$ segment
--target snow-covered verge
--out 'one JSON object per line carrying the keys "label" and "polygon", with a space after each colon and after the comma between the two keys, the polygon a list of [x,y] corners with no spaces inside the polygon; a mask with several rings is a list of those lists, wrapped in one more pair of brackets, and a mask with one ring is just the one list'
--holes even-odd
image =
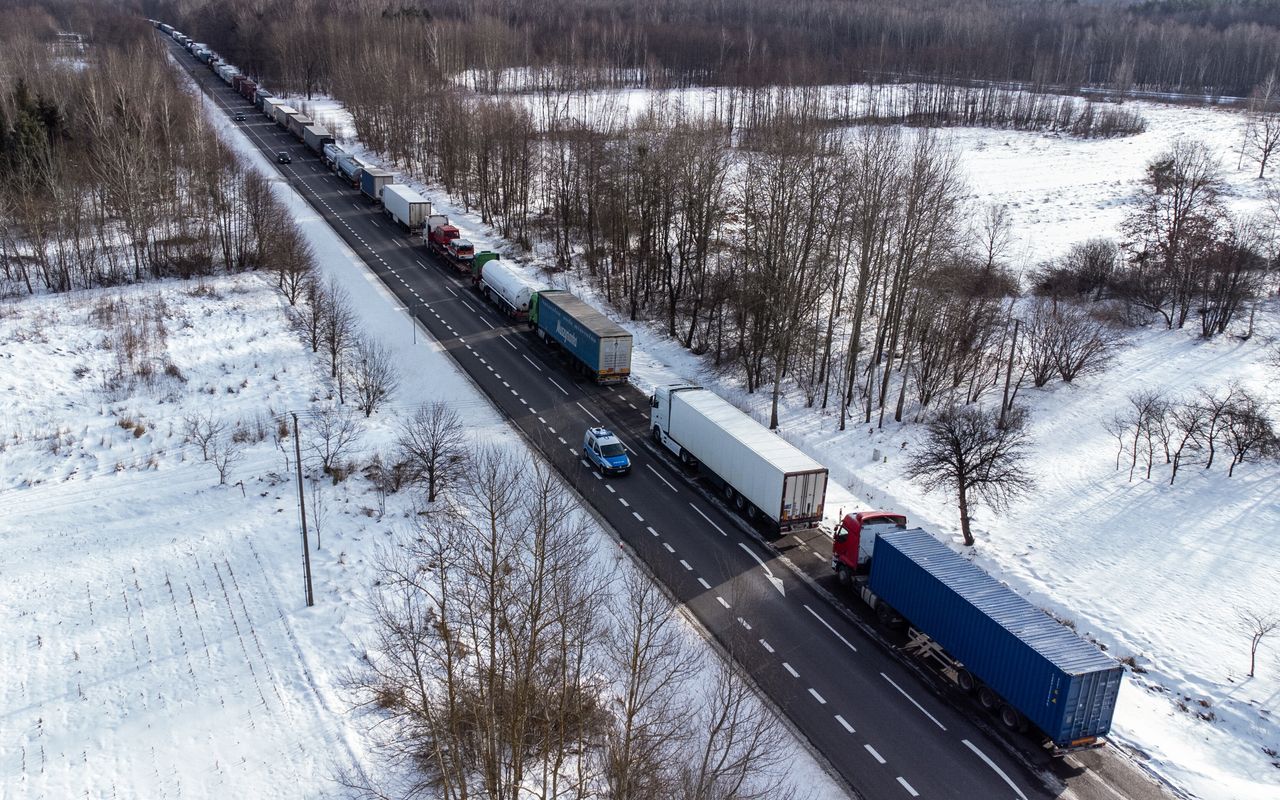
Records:
{"label": "snow-covered verge", "polygon": [[[306,443],[308,413],[335,405],[324,362],[306,348],[279,294],[258,274],[23,298],[0,307],[0,576],[0,743],[0,795],[28,797],[310,797],[348,794],[333,780],[339,774],[385,778],[344,680],[361,666],[372,631],[368,597],[379,552],[410,531],[415,493],[400,492],[384,499],[358,474],[341,483],[306,482],[316,605],[305,607],[291,437],[281,426],[299,411]],[[395,301],[317,214],[281,180],[274,185],[312,243],[323,278],[342,287],[368,336],[385,344],[399,369],[399,388],[391,403],[365,424],[356,463],[390,447],[398,418],[435,399],[449,402],[474,441],[501,444],[531,458],[522,442],[425,333],[416,335]],[[224,483],[185,430],[185,419],[197,413],[226,424],[243,446]],[[845,796],[797,742],[793,779],[815,799]],[[208,116],[246,160],[270,176],[273,169],[216,110]],[[626,568],[616,543],[594,523],[590,530],[601,558]],[[690,647],[706,647],[689,627]]]}
{"label": "snow-covered verge", "polygon": [[[1271,798],[1280,790],[1280,642],[1268,639],[1261,645],[1257,678],[1247,678],[1249,635],[1237,621],[1237,609],[1280,609],[1280,551],[1273,539],[1280,526],[1280,467],[1274,462],[1242,465],[1229,480],[1224,467],[1184,470],[1170,487],[1167,468],[1144,480],[1115,469],[1115,444],[1103,422],[1125,409],[1129,392],[1160,389],[1173,398],[1188,397],[1196,387],[1221,388],[1234,379],[1271,404],[1280,403],[1280,371],[1267,365],[1280,332],[1280,309],[1274,297],[1259,308],[1257,335],[1246,341],[1232,335],[1202,342],[1191,331],[1135,330],[1107,373],[1072,384],[1025,390],[1020,397],[1032,411],[1030,468],[1039,485],[1034,494],[1000,517],[978,510],[978,562],[1118,657],[1132,657],[1144,672],[1131,673],[1120,700],[1112,736],[1181,790],[1204,798]],[[1204,140],[1223,162],[1227,206],[1240,214],[1258,210],[1267,189],[1250,162],[1240,160],[1241,114],[1228,110],[1137,103],[1149,125],[1145,134],[1117,139],[1086,141],[1044,134],[952,128],[938,132],[956,145],[976,202],[1008,205],[1015,239],[1014,260],[1023,269],[1062,253],[1070,244],[1094,236],[1114,236],[1136,195],[1146,163],[1182,136]],[[948,497],[924,494],[903,475],[904,456],[920,436],[913,425],[855,425],[839,434],[834,414],[808,408],[794,392],[783,400],[781,433],[832,469],[833,491],[828,498],[829,523],[854,507],[890,507],[958,543],[956,509]],[[609,313],[636,335],[633,380],[642,386],[693,378],[765,420],[768,397],[746,395],[737,377],[711,371],[706,360],[684,351],[657,328]],[[500,251],[536,282],[547,283],[544,255],[521,253],[456,205],[438,187],[417,183],[478,247]],[[313,115],[346,135],[345,147],[367,157],[341,104],[324,98],[307,104]],[[592,93],[582,107],[620,104],[633,112],[653,100],[644,89]],[[607,308],[592,288],[561,274],[551,279]],[[687,103],[710,102],[701,90],[685,90]]]}

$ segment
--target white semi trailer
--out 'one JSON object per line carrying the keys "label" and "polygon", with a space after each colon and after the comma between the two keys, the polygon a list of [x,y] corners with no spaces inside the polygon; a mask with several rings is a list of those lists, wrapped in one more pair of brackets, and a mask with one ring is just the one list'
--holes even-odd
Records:
{"label": "white semi trailer", "polygon": [[720,489],[731,505],[752,522],[768,521],[771,528],[782,531],[811,527],[822,520],[828,473],[825,467],[709,390],[692,385],[678,384],[658,387],[651,399],[650,428],[654,441],[666,447],[689,468],[695,468]]}
{"label": "white semi trailer", "polygon": [[390,184],[383,187],[381,195],[385,211],[388,216],[412,233],[421,231],[431,210],[431,204],[428,199],[407,185],[397,184]]}

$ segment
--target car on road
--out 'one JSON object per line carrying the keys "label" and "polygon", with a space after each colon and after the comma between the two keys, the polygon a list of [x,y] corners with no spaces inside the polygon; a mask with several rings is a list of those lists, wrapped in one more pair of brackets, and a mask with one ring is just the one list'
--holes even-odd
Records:
{"label": "car on road", "polygon": [[282,164],[289,164],[293,161],[290,155],[287,151],[281,151],[277,153],[277,161]]}
{"label": "car on road", "polygon": [[583,451],[589,462],[606,475],[624,475],[630,472],[631,464],[624,445],[611,431],[603,427],[591,427],[584,433]]}
{"label": "car on road", "polygon": [[246,112],[240,111],[235,113],[234,120],[238,122],[244,121],[247,119]]}

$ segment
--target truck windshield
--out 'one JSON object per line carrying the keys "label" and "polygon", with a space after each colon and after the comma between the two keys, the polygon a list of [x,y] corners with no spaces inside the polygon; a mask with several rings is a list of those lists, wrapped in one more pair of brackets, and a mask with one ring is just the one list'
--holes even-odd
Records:
{"label": "truck windshield", "polygon": [[619,443],[610,443],[600,445],[600,452],[602,456],[611,458],[620,456],[624,454],[624,447]]}

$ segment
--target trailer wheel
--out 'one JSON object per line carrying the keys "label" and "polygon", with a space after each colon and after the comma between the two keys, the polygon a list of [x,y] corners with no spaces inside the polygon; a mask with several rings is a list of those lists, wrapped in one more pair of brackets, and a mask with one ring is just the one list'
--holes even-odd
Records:
{"label": "trailer wheel", "polygon": [[998,695],[987,686],[980,686],[977,695],[979,704],[985,709],[990,711],[996,708],[1000,702]]}
{"label": "trailer wheel", "polygon": [[1001,722],[1007,730],[1020,732],[1026,730],[1026,722],[1023,716],[1015,709],[1007,703],[1002,703],[999,712]]}
{"label": "trailer wheel", "polygon": [[962,668],[957,671],[956,682],[959,687],[964,693],[969,694],[973,693],[977,687],[977,681],[971,672]]}
{"label": "trailer wheel", "polygon": [[759,510],[754,504],[746,503],[746,515],[749,521],[754,522],[759,518]]}
{"label": "trailer wheel", "polygon": [[740,514],[746,512],[748,504],[745,498],[739,493],[734,495],[733,500],[735,508],[736,508]]}

